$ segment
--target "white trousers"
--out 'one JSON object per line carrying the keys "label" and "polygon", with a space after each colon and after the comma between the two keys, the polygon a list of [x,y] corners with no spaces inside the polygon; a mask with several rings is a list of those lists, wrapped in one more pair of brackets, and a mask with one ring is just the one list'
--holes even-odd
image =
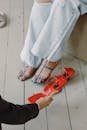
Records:
{"label": "white trousers", "polygon": [[50,61],[57,61],[60,59],[61,59],[63,52],[63,47],[64,43],[68,40],[71,33],[80,15],[79,7],[79,3],[75,3],[74,0],[55,0],[51,3],[40,3],[34,2],[32,9],[30,18],[29,22],[29,26],[28,31],[23,49],[21,53],[21,57],[22,61],[31,66],[35,68],[37,68],[40,64],[42,59],[44,59],[44,58]]}

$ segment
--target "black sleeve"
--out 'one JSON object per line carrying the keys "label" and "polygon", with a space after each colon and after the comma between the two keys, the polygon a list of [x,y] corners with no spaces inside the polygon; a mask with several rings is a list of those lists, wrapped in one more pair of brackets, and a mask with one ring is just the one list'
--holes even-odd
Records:
{"label": "black sleeve", "polygon": [[39,112],[38,105],[36,103],[32,104],[20,105],[16,105],[12,103],[10,103],[4,100],[0,97],[0,123],[13,124],[23,124],[31,119],[35,118],[38,114]]}
{"label": "black sleeve", "polygon": [[2,130],[1,125],[0,123],[0,130]]}

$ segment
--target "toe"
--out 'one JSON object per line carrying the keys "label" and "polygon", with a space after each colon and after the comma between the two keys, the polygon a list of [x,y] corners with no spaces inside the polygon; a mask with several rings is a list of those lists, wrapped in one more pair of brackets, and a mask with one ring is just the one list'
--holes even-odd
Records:
{"label": "toe", "polygon": [[36,83],[38,78],[38,75],[36,75],[32,78],[32,82]]}
{"label": "toe", "polygon": [[20,79],[21,81],[25,81],[25,77],[23,76],[21,76]]}
{"label": "toe", "polygon": [[37,82],[37,83],[41,83],[42,79],[42,77],[38,77]]}
{"label": "toe", "polygon": [[17,74],[18,79],[22,77],[24,74],[25,73],[21,70],[18,75]]}

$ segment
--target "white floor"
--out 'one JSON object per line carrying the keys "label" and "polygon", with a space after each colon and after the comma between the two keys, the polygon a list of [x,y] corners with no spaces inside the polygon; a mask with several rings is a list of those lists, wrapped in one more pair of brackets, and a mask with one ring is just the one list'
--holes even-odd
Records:
{"label": "white floor", "polygon": [[[21,104],[27,103],[27,98],[35,92],[40,91],[41,87],[37,87],[32,84],[31,80],[25,81],[27,82],[22,82],[17,79],[17,75],[20,69],[23,67],[19,56],[24,43],[24,41],[27,30],[31,5],[28,0],[0,0],[0,10],[6,12],[8,16],[9,20],[8,21],[8,26],[2,29],[0,29],[0,94],[7,100],[14,103]],[[76,71],[76,75],[73,78],[66,86],[60,94],[55,96],[54,99],[53,103],[46,109],[42,110],[37,118],[29,122],[24,125],[15,126],[5,125],[3,123],[3,130],[87,130],[87,63],[84,62],[72,56],[68,56],[63,58],[59,66],[62,65],[69,67],[74,67]],[[56,75],[58,71],[58,67],[56,70]]]}

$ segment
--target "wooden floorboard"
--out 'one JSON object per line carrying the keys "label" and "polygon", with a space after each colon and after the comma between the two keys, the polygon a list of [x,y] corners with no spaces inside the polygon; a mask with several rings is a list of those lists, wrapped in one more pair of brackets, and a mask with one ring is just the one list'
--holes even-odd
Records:
{"label": "wooden floorboard", "polygon": [[[33,129],[42,130],[47,130],[47,125],[46,114],[46,110],[45,109],[43,110],[42,111],[36,119],[31,121],[27,123],[26,122],[25,129],[26,130],[35,130]],[[29,21],[29,17],[30,15],[31,9],[33,2],[33,0],[29,5],[29,1],[28,0],[24,0],[24,39],[25,39],[28,28]],[[27,103],[27,98],[34,93],[38,92],[38,90],[39,92],[41,88],[39,87],[36,88],[36,86],[32,84],[31,80],[29,80],[25,82],[25,103]]]}
{"label": "wooden floorboard", "polygon": [[[9,27],[8,26],[4,27],[6,28],[0,29],[0,95],[1,93],[3,97],[4,96],[5,84],[5,80],[6,70],[6,66],[7,54],[8,40],[8,31]],[[5,13],[9,14],[9,5],[8,0],[7,1],[3,0],[3,1],[0,0],[0,4],[1,2],[0,7],[1,12],[7,12]]]}
{"label": "wooden floorboard", "polygon": [[[20,0],[12,0],[7,2],[9,2],[9,18],[10,20],[8,40],[7,56],[6,73],[5,90],[5,94],[4,96],[6,100],[7,98],[7,100],[16,104],[24,104],[24,90],[23,83],[18,80],[17,77],[18,72],[21,67],[20,57],[19,56],[21,48],[23,41],[23,2]],[[3,128],[3,130],[24,130],[24,126],[22,125],[18,126],[4,125]]]}
{"label": "wooden floorboard", "polygon": [[69,113],[71,125],[72,130],[82,130],[82,129],[86,130],[87,128],[86,122],[87,120],[87,101],[86,103],[87,97],[86,92],[84,87],[84,83],[81,73],[80,61],[79,59],[75,59],[74,57],[69,56],[63,60],[63,64],[67,66],[69,66],[75,68],[76,72],[76,74],[74,78],[70,81],[65,90],[66,92],[67,101],[68,103]]}
{"label": "wooden floorboard", "polygon": [[[48,130],[54,130],[58,129],[63,130],[71,130],[71,128],[68,114],[67,103],[66,99],[65,92],[63,89],[62,92],[55,96],[54,99],[53,103],[47,108],[47,116],[48,126]],[[61,68],[59,71],[59,69],[62,64],[60,63],[57,67],[55,71],[54,70],[53,75],[58,75],[58,72],[60,75],[61,71]]]}

